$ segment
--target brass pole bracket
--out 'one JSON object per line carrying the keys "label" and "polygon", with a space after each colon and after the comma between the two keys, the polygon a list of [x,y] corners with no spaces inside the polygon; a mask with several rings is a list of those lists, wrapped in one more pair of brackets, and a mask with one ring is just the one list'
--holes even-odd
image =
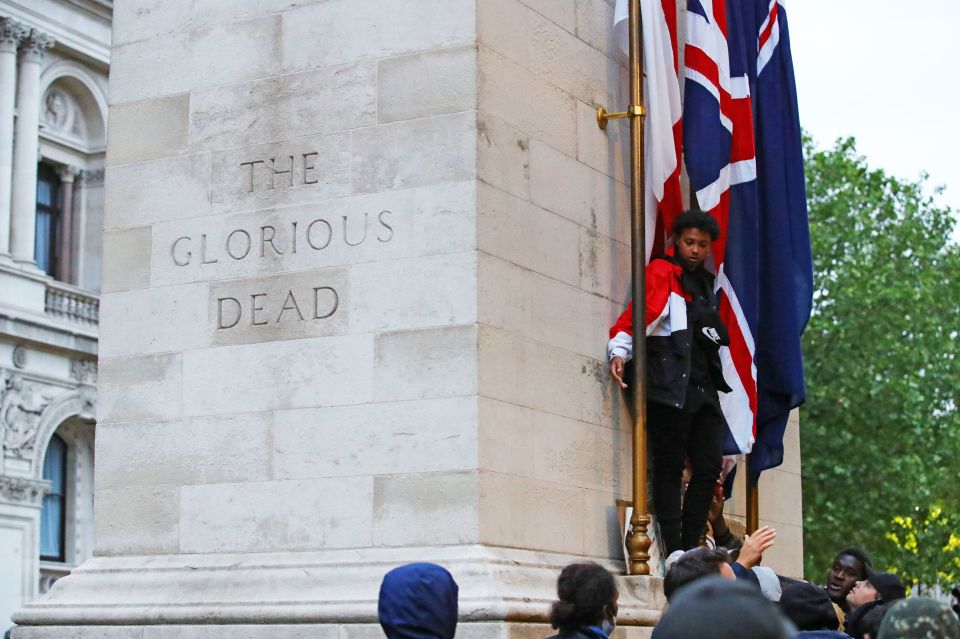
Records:
{"label": "brass pole bracket", "polygon": [[630,105],[626,111],[620,112],[610,113],[602,106],[596,107],[596,116],[598,127],[604,131],[609,120],[620,119],[630,117],[645,117],[646,113],[645,108],[641,105]]}

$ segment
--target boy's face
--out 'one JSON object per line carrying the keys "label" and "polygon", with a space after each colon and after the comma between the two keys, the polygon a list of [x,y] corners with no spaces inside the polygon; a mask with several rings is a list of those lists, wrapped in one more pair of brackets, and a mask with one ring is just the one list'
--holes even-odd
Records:
{"label": "boy's face", "polygon": [[712,240],[710,234],[703,230],[695,228],[689,228],[683,230],[676,242],[676,253],[682,264],[687,270],[694,270],[702,265],[709,253]]}

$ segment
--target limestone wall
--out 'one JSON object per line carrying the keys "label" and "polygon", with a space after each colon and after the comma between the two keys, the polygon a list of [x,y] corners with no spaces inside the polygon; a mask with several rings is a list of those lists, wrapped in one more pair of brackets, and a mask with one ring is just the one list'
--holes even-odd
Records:
{"label": "limestone wall", "polygon": [[614,505],[617,497],[630,493],[630,422],[606,372],[606,331],[620,313],[627,294],[629,274],[629,190],[625,183],[629,148],[625,128],[612,128],[607,136],[596,125],[594,104],[620,105],[623,69],[610,37],[613,3],[600,0],[571,2],[498,0],[478,3],[478,224],[480,451],[483,540],[595,556],[619,556]]}
{"label": "limestone wall", "polygon": [[[105,395],[98,446],[104,465],[98,479],[99,554],[282,551],[478,541],[476,513],[468,493],[476,490],[476,302],[474,4],[466,1],[380,2],[377,9],[355,2],[129,2],[117,7],[112,74],[103,307],[102,382]],[[419,485],[439,487],[430,527],[404,523],[426,497]]]}

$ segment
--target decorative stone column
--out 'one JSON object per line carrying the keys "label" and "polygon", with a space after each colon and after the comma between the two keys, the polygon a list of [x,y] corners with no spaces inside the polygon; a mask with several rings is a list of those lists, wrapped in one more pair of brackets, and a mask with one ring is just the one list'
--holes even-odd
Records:
{"label": "decorative stone column", "polygon": [[0,262],[10,261],[11,193],[15,96],[16,90],[17,50],[21,41],[28,30],[20,23],[6,17],[0,17]]}
{"label": "decorative stone column", "polygon": [[23,40],[20,51],[19,80],[17,95],[18,118],[16,122],[13,170],[11,248],[14,260],[23,264],[34,265],[37,168],[40,97],[39,86],[40,66],[45,50],[53,45],[54,39],[32,28]]}
{"label": "decorative stone column", "polygon": [[73,214],[74,184],[78,169],[72,166],[64,166],[58,172],[61,181],[60,200],[60,232],[58,240],[57,273],[57,279],[62,282],[73,283],[73,229],[74,225]]}

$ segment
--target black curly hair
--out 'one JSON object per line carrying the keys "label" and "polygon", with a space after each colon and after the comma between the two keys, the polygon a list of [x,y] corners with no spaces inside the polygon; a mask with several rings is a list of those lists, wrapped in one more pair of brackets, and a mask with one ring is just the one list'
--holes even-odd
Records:
{"label": "black curly hair", "polygon": [[708,233],[713,241],[717,240],[720,236],[721,232],[718,222],[709,214],[701,211],[690,210],[682,212],[675,220],[672,229],[674,240],[678,240],[683,231],[690,228],[694,228]]}
{"label": "black curly hair", "polygon": [[613,577],[609,571],[596,563],[575,563],[567,566],[561,571],[557,584],[558,601],[553,604],[550,615],[550,621],[553,628],[559,630],[563,633],[570,632],[582,627],[597,624],[603,619],[605,606],[613,603],[616,598],[617,590]]}
{"label": "black curly hair", "polygon": [[871,560],[868,554],[863,549],[856,547],[849,547],[841,550],[836,554],[834,560],[843,555],[851,556],[859,561],[862,565],[864,569],[864,572],[860,579],[864,579],[870,577],[873,572],[873,568]]}

